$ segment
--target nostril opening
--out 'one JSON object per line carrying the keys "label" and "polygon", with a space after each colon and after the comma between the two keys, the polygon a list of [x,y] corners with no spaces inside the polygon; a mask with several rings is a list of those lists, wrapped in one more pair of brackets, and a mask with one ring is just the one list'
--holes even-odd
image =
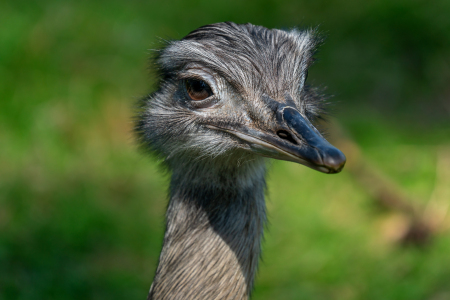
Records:
{"label": "nostril opening", "polygon": [[279,130],[278,132],[277,130],[277,135],[281,138],[290,142],[296,145],[298,144],[296,140],[294,138],[288,131],[284,130]]}

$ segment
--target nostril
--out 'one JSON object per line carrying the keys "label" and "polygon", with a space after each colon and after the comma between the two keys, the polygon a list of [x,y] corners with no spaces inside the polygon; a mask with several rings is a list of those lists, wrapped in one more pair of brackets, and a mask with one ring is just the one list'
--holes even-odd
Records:
{"label": "nostril", "polygon": [[288,131],[284,130],[279,130],[278,132],[277,130],[277,135],[281,138],[290,142],[296,145],[298,144],[296,140],[294,138]]}

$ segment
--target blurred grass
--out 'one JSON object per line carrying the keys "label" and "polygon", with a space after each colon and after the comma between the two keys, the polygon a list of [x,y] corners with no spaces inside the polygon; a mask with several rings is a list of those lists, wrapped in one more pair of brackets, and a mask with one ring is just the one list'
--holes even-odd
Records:
{"label": "blurred grass", "polygon": [[[136,149],[131,132],[132,107],[136,99],[152,89],[152,78],[147,66],[148,49],[158,48],[160,38],[179,38],[201,25],[221,21],[250,22],[270,27],[319,26],[328,37],[318,56],[321,60],[310,71],[312,82],[327,84],[337,103],[335,114],[363,150],[368,159],[419,201],[426,201],[434,190],[436,165],[436,146],[450,144],[449,91],[450,6],[448,1],[423,2],[419,1],[309,1],[175,1],[171,2],[71,1],[48,1],[3,1],[0,6],[0,299],[144,299],[149,288],[161,246],[168,177],[159,172],[156,162],[144,156]],[[374,208],[368,195],[347,172],[334,176],[323,175],[295,164],[274,161],[270,175],[268,200],[270,223],[254,299],[450,299],[450,243],[448,233],[441,233],[426,249],[400,248],[385,236],[390,215]]]}

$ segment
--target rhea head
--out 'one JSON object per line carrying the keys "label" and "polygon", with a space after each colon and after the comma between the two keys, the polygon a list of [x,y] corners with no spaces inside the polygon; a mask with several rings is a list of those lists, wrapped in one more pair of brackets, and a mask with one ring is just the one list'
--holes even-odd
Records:
{"label": "rhea head", "polygon": [[137,128],[143,142],[165,159],[171,169],[187,161],[221,161],[226,164],[257,160],[266,157],[296,162],[325,173],[337,173],[343,168],[346,159],[343,153],[326,141],[313,124],[322,113],[323,97],[317,90],[306,84],[308,69],[313,61],[313,55],[318,42],[314,31],[296,31],[272,30],[249,24],[219,23],[202,27],[192,32],[181,40],[171,42],[159,53],[157,61],[161,76],[160,89],[145,100],[144,108]]}

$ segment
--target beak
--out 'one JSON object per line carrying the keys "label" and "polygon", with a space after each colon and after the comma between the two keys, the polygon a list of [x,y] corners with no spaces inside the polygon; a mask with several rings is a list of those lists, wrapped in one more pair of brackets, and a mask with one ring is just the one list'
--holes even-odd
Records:
{"label": "beak", "polygon": [[342,152],[332,145],[319,133],[315,127],[294,108],[280,103],[276,108],[277,127],[280,128],[275,134],[261,131],[248,127],[242,127],[235,129],[215,128],[232,134],[244,141],[249,145],[252,151],[266,157],[296,162],[304,165],[321,172],[331,174],[340,172],[344,166],[346,161],[346,157]]}
{"label": "beak", "polygon": [[[317,130],[314,126],[295,109],[291,107],[283,107],[280,112],[276,112],[282,119],[283,125],[287,126],[289,129],[288,133],[294,134],[303,143],[290,152],[302,161],[297,161],[299,162],[305,161],[309,164],[312,164],[314,169],[327,173],[337,173],[341,171],[345,164],[346,158],[344,154],[338,149],[329,143]],[[286,133],[282,137],[288,136]],[[280,149],[283,145],[279,145]],[[297,140],[292,139],[293,142]]]}

